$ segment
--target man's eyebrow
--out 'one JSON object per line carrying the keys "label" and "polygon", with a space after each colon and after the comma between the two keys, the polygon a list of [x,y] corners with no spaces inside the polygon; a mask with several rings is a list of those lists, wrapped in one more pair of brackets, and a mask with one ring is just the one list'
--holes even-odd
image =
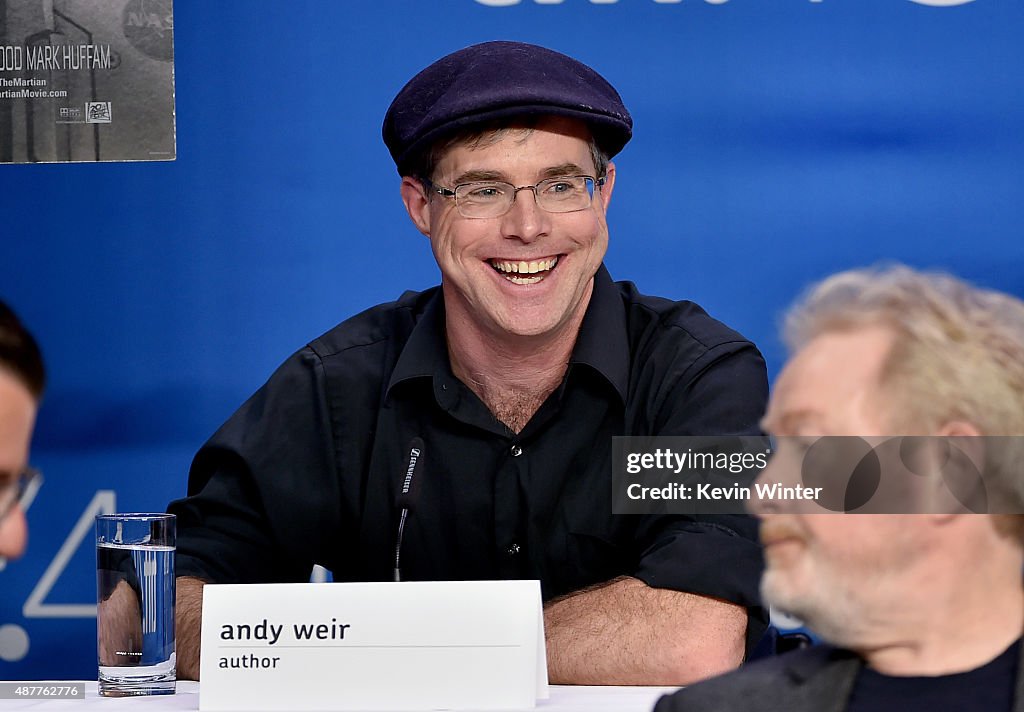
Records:
{"label": "man's eyebrow", "polygon": [[576,164],[571,162],[567,162],[559,165],[550,167],[542,171],[541,175],[545,178],[578,175],[586,175],[586,171]]}
{"label": "man's eyebrow", "polygon": [[453,179],[453,185],[459,185],[465,183],[487,181],[487,182],[496,181],[507,182],[507,177],[502,173],[498,171],[478,170],[469,170],[459,175]]}
{"label": "man's eyebrow", "polygon": [[767,415],[761,419],[759,425],[764,432],[781,433],[793,433],[797,431],[799,427],[809,422],[814,423],[820,420],[819,415],[814,411],[807,409],[791,411],[784,412],[780,417],[770,417]]}
{"label": "man's eyebrow", "polygon": [[[473,169],[462,173],[452,179],[453,185],[474,182],[489,182],[493,181],[510,182],[507,175],[499,171]],[[551,178],[575,175],[583,175],[587,173],[578,165],[571,162],[561,164],[543,169],[540,173],[540,180]]]}

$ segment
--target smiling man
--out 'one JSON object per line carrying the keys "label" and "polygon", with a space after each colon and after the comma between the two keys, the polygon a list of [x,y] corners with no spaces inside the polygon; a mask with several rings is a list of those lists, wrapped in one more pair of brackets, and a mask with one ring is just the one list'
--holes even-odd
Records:
{"label": "smiling man", "polygon": [[[830,513],[813,503],[755,501],[767,566],[761,588],[766,602],[798,617],[829,643],[763,661],[663,698],[655,712],[750,712],[1024,711],[1024,661],[1020,651],[1024,617],[1024,474],[1020,434],[1024,434],[1024,303],[1010,296],[976,289],[951,277],[898,268],[842,273],[817,286],[787,319],[787,338],[795,353],[778,378],[764,423],[766,430],[781,437],[776,455],[762,474],[763,481],[788,481],[801,466],[789,450],[824,436],[884,441],[889,436],[926,436],[900,440],[921,450],[902,449],[900,462],[879,455],[881,484],[902,477],[912,464],[911,491],[922,496],[904,513]],[[950,480],[955,463],[946,444],[985,464],[983,478],[992,514],[966,513],[926,483]]]}
{"label": "smiling man", "polygon": [[[441,270],[449,349],[454,375],[475,390],[497,419],[518,433],[561,381],[593,291],[593,281],[608,246],[608,232],[605,214],[614,187],[615,167],[607,164],[599,172],[590,153],[590,132],[581,121],[562,117],[540,117],[530,125],[496,129],[451,147],[426,180],[412,176],[403,177],[402,196],[413,222],[431,241],[433,252]],[[434,179],[457,188],[453,190],[438,187]]]}
{"label": "smiling man", "polygon": [[[320,563],[339,581],[388,581],[396,572],[397,527],[406,522],[399,553],[402,580],[540,579],[543,593],[550,679],[557,683],[682,684],[737,666],[766,625],[756,592],[761,563],[752,520],[744,516],[613,515],[611,499],[611,447],[613,435],[756,434],[767,396],[764,362],[753,345],[693,304],[644,296],[630,283],[614,283],[602,263],[609,241],[607,216],[617,177],[611,159],[631,138],[632,122],[615,89],[592,69],[560,53],[523,43],[491,42],[456,51],[423,70],[400,91],[385,116],[383,134],[401,177],[401,198],[414,226],[427,237],[441,274],[441,287],[404,296],[349,319],[297,352],[199,451],[191,468],[188,497],[171,505],[179,518],[178,649],[180,674],[197,675],[202,582],[301,581]],[[419,467],[413,498],[401,494],[413,442]]]}

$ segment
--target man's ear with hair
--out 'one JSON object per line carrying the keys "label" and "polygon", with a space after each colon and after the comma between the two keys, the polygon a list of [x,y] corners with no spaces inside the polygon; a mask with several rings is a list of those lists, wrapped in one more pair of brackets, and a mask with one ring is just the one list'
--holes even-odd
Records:
{"label": "man's ear with hair", "polygon": [[968,421],[954,420],[946,423],[937,430],[936,437],[948,439],[945,445],[946,457],[942,467],[954,469],[944,473],[943,477],[936,479],[935,485],[945,497],[946,505],[938,505],[937,511],[930,513],[933,519],[941,523],[947,523],[955,520],[957,510],[962,507],[968,512],[984,504],[980,501],[975,501],[976,488],[981,487],[983,492],[986,467],[986,449],[989,439],[982,437],[979,429]]}
{"label": "man's ear with hair", "polygon": [[409,217],[420,232],[430,238],[430,196],[427,189],[419,179],[411,176],[403,176],[400,190],[402,199]]}
{"label": "man's ear with hair", "polygon": [[607,211],[611,199],[616,177],[616,165],[612,162],[608,162],[605,172],[605,180],[604,184],[600,189],[600,195],[604,210]]}

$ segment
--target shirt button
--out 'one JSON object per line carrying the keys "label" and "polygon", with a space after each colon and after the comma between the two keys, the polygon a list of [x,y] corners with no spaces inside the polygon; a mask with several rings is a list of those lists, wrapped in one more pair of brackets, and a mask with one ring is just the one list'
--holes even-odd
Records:
{"label": "shirt button", "polygon": [[521,447],[517,444],[511,447],[511,455],[514,457],[519,457],[523,451]]}
{"label": "shirt button", "polygon": [[520,553],[521,549],[520,545],[517,543],[512,543],[507,549],[507,553],[509,557],[515,557]]}

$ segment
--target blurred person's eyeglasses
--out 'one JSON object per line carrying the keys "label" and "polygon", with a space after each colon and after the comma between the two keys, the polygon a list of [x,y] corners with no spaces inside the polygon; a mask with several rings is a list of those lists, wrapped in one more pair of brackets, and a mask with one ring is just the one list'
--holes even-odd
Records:
{"label": "blurred person's eyeglasses", "polygon": [[442,187],[425,178],[423,182],[435,192],[446,198],[454,198],[459,214],[467,218],[489,218],[500,217],[510,210],[518,193],[523,190],[530,190],[534,193],[538,207],[550,213],[567,213],[586,209],[591,206],[595,187],[604,185],[605,179],[579,175],[575,176],[562,176],[543,180],[536,184],[517,187],[507,182],[495,181],[480,181],[460,184],[451,189]]}
{"label": "blurred person's eyeglasses", "polygon": [[27,467],[16,473],[6,473],[0,472],[0,522],[12,511],[16,504],[25,502],[30,494],[34,492],[42,483],[42,476],[41,472],[31,467]]}

